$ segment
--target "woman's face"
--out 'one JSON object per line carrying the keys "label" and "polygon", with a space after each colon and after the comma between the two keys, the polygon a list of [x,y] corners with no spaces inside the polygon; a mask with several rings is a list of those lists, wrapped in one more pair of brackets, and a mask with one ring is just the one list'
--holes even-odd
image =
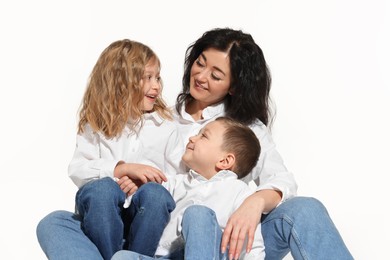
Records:
{"label": "woman's face", "polygon": [[190,87],[190,94],[195,99],[194,102],[199,102],[204,107],[215,104],[223,100],[228,93],[230,88],[230,61],[227,53],[210,48],[202,52],[198,58],[193,64],[191,68]]}

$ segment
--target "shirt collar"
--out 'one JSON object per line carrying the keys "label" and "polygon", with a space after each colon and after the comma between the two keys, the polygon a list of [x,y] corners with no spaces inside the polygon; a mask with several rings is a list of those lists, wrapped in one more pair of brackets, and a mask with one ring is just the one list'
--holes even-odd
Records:
{"label": "shirt collar", "polygon": [[228,170],[221,170],[217,173],[211,178],[209,180],[204,177],[195,171],[191,169],[189,171],[189,178],[191,183],[194,180],[200,182],[206,182],[219,181],[225,179],[238,179],[238,178],[237,174],[232,171]]}
{"label": "shirt collar", "polygon": [[[165,119],[160,116],[156,111],[149,113],[145,113],[141,116],[143,117],[140,119],[144,121],[142,125],[140,121],[137,126],[134,128],[135,133],[138,134],[140,130],[141,126],[148,124],[153,124],[157,126],[159,126],[163,123]],[[130,128],[125,128],[125,133],[129,135],[133,134],[134,132],[130,131]],[[129,125],[135,123],[130,119],[128,122]]]}
{"label": "shirt collar", "polygon": [[[199,121],[207,121],[213,118],[215,118],[223,115],[225,110],[225,107],[223,102],[217,104],[209,106],[204,109],[203,108],[202,115],[203,119]],[[185,104],[181,107],[181,111],[182,119],[189,121],[194,122],[194,120],[191,115],[186,112],[185,109]]]}

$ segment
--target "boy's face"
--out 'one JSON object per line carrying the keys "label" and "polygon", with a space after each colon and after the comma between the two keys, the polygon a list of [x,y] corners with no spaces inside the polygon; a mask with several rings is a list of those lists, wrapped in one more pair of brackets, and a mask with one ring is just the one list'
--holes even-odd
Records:
{"label": "boy's face", "polygon": [[208,179],[215,175],[218,170],[216,166],[219,161],[224,158],[226,153],[222,151],[223,137],[225,130],[225,128],[222,123],[217,121],[209,122],[204,128],[202,128],[198,134],[189,138],[189,141],[186,147],[186,150],[182,158],[186,165],[190,168],[194,170],[201,175]]}
{"label": "boy's face", "polygon": [[141,83],[143,86],[144,95],[143,102],[142,110],[145,111],[149,111],[153,110],[153,108],[158,96],[159,96],[161,91],[160,68],[157,62],[157,61],[152,60],[147,63]]}

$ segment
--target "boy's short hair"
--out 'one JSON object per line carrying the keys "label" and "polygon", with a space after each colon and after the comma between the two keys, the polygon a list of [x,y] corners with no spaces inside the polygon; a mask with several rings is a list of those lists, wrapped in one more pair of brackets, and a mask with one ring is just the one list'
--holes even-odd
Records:
{"label": "boy's short hair", "polygon": [[223,140],[222,149],[228,152],[234,153],[236,158],[236,162],[231,170],[238,175],[238,178],[242,178],[249,174],[251,170],[255,167],[259,158],[260,153],[261,149],[260,143],[257,137],[254,133],[249,127],[238,122],[228,117],[220,117],[215,120],[222,122],[226,128],[225,132],[223,136]]}

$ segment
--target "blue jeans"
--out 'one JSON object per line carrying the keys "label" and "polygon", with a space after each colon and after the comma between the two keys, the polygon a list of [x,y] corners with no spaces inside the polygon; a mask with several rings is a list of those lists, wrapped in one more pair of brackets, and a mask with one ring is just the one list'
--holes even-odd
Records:
{"label": "blue jeans", "polygon": [[[183,249],[173,252],[167,256],[163,256],[157,259],[182,260],[184,259],[189,260],[196,260],[205,259],[210,260],[227,259],[227,252],[223,255],[220,250],[221,244],[222,232],[216,218],[214,211],[204,206],[196,205],[186,208],[182,221],[182,235],[185,242]],[[112,260],[139,260],[141,259],[150,260],[155,258],[143,255],[130,251],[123,250],[118,252],[113,256]]]}
{"label": "blue jeans", "polygon": [[272,260],[277,259],[282,259],[290,250],[292,257],[296,260],[326,260],[330,259],[345,260],[353,259],[337,229],[331,219],[326,209],[321,202],[313,198],[303,197],[296,197],[286,201],[267,215],[263,215],[261,228],[265,246],[266,259]]}
{"label": "blue jeans", "polygon": [[64,211],[55,211],[41,220],[37,227],[37,236],[41,247],[49,259],[110,259],[114,253],[122,249],[126,249],[153,256],[164,228],[169,219],[170,213],[176,206],[169,192],[161,184],[151,183],[143,184],[133,196],[131,205],[127,210],[122,207],[125,197],[118,184],[110,178],[103,178],[86,184],[77,192],[76,199],[77,214]]}

